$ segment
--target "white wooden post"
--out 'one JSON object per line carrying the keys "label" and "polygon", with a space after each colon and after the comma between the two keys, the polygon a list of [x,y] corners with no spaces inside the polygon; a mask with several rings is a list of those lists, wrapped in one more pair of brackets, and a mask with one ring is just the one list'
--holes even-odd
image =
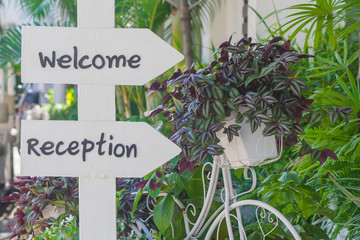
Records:
{"label": "white wooden post", "polygon": [[79,177],[79,204],[80,240],[116,240],[116,177],[142,177],[147,173],[177,155],[181,149],[146,123],[122,122],[115,122],[115,85],[143,85],[183,59],[182,55],[153,33],[146,29],[114,29],[115,0],[78,0],[78,28],[40,27],[23,26],[22,31],[22,83],[65,83],[78,85],[78,121],[22,121],[21,132],[21,176],[52,176]]}
{"label": "white wooden post", "polygon": [[[85,240],[111,240],[116,239],[116,178],[79,177],[79,212],[80,234],[80,239]],[[108,120],[115,121],[116,116],[115,109],[115,87],[111,85],[87,85],[83,84],[78,86],[78,120]],[[78,27],[82,28],[89,27],[113,28],[115,23],[115,4],[114,0],[77,0],[78,20]]]}

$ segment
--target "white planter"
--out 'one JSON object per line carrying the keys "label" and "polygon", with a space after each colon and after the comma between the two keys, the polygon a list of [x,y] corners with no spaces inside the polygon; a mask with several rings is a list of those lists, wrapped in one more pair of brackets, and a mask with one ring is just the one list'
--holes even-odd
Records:
{"label": "white planter", "polygon": [[9,114],[8,110],[8,106],[7,103],[0,103],[0,123],[7,123],[8,121]]}
{"label": "white planter", "polygon": [[241,126],[241,128],[239,131],[239,136],[234,136],[233,140],[229,143],[227,135],[221,132],[217,132],[217,136],[220,140],[220,145],[226,149],[224,151],[229,162],[221,163],[222,165],[226,165],[232,168],[243,168],[249,166],[254,166],[259,164],[266,159],[270,159],[275,158],[278,154],[276,143],[275,136],[263,137],[262,132],[265,127],[264,124],[260,127],[253,133],[251,133],[250,124],[242,122],[244,123],[239,124],[235,122],[235,117],[230,117],[226,122],[226,126],[234,124]]}

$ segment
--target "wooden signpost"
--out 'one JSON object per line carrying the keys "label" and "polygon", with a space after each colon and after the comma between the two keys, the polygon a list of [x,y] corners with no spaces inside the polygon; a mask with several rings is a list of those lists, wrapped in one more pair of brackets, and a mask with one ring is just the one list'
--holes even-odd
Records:
{"label": "wooden signpost", "polygon": [[78,121],[22,121],[21,150],[22,157],[21,174],[27,176],[67,176],[80,177],[79,188],[80,240],[116,240],[116,177],[142,177],[147,173],[174,157],[180,152],[180,148],[145,123],[123,122],[115,122],[115,85],[142,85],[182,60],[183,56],[150,31],[143,29],[114,29],[114,21],[115,5],[114,0],[78,0],[78,28],[23,27],[22,45],[22,81],[29,83],[69,83],[78,85]]}

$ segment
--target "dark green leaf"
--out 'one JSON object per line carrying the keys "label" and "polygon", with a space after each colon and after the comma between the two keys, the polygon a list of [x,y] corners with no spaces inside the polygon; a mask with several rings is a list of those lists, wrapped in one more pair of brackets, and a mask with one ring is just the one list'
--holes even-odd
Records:
{"label": "dark green leaf", "polygon": [[154,210],[153,215],[154,222],[161,232],[165,233],[171,222],[174,210],[174,200],[170,193],[165,196],[165,197],[158,202]]}

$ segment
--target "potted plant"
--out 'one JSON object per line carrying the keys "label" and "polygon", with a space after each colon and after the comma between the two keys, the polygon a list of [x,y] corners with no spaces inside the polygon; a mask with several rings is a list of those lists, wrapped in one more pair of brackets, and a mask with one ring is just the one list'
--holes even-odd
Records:
{"label": "potted plant", "polygon": [[[310,57],[309,55],[301,54],[291,49],[290,41],[284,42],[280,36],[269,41],[264,44],[252,43],[250,38],[244,38],[232,45],[231,39],[221,44],[217,50],[221,57],[206,67],[198,70],[193,67],[184,71],[178,70],[168,79],[161,83],[157,81],[153,82],[150,89],[151,93],[168,91],[162,99],[162,104],[151,112],[150,117],[160,113],[168,119],[168,123],[172,124],[174,133],[170,139],[182,147],[181,160],[179,164],[180,168],[186,168],[195,162],[201,162],[209,155],[220,155],[225,151],[233,168],[258,165],[265,159],[276,155],[276,145],[274,139],[284,138],[286,145],[293,145],[299,141],[298,135],[305,134],[300,122],[316,123],[321,120],[322,114],[314,114],[310,108],[313,100],[305,98],[302,94],[302,89],[306,89],[307,85],[291,69],[300,59]],[[337,157],[329,150],[313,150],[305,142],[300,152],[300,154],[311,153],[318,158]],[[350,108],[334,109],[335,114],[345,117],[352,112]],[[231,145],[235,136],[237,140]]]}

